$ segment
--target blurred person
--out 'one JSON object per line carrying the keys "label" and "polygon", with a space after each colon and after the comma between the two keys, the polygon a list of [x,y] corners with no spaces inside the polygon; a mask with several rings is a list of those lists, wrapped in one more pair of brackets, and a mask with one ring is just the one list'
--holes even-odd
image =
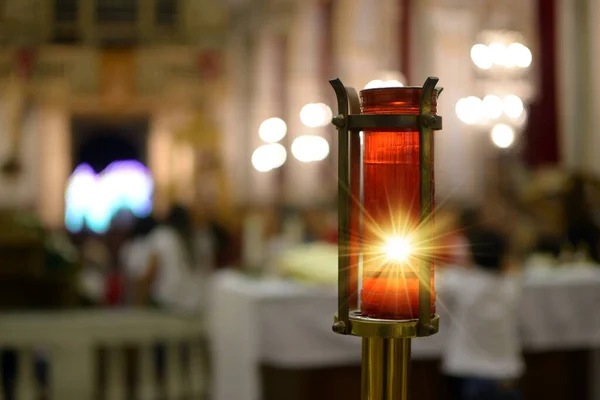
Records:
{"label": "blurred person", "polygon": [[[213,268],[222,268],[236,264],[239,260],[241,247],[232,232],[223,224],[214,218],[210,218],[205,228],[203,228],[208,230],[208,236],[206,236],[204,241],[209,235],[214,259],[213,264]],[[202,240],[202,238],[198,238],[198,240]],[[204,245],[206,247],[206,241]]]}
{"label": "blurred person", "polygon": [[600,253],[599,249],[600,239],[600,230],[594,220],[592,211],[586,195],[586,180],[582,175],[576,174],[573,177],[565,196],[564,203],[564,214],[566,217],[566,240],[570,247],[577,252],[584,252],[583,257],[588,257],[597,263],[600,263]]}
{"label": "blurred person", "polygon": [[523,201],[530,215],[535,227],[535,239],[531,247],[532,253],[544,254],[556,259],[560,256],[561,252],[565,246],[564,238],[566,230],[566,219],[564,203],[565,195],[568,189],[568,176],[564,170],[552,168],[554,169],[542,169],[535,171],[528,184],[524,186],[524,190],[522,194]]}
{"label": "blurred person", "polygon": [[148,243],[148,237],[158,223],[156,221],[151,215],[143,218],[139,218],[135,221],[128,238],[120,250],[120,261],[125,268],[127,273],[133,275],[137,275],[140,270],[143,270],[146,265],[148,255],[150,251]]}
{"label": "blurred person", "polygon": [[118,266],[114,266],[114,267],[110,269],[106,277],[104,292],[105,290],[104,299],[104,303],[108,306],[114,307],[123,305],[125,301],[126,288],[126,278]]}
{"label": "blurred person", "polygon": [[600,228],[594,220],[592,205],[588,198],[587,185],[592,181],[580,173],[570,174],[562,170],[542,170],[535,175],[524,197],[534,223],[536,236],[532,248],[534,253],[545,254],[553,258],[568,262],[572,261],[573,257],[578,255],[582,258],[588,258],[600,264]]}
{"label": "blurred person", "polygon": [[511,400],[520,398],[518,382],[524,371],[524,366],[518,332],[518,305],[520,294],[520,279],[508,262],[508,242],[501,234],[489,228],[481,228],[469,229],[467,236],[470,246],[473,263],[471,267],[450,269],[445,272],[437,288],[440,298],[448,307],[452,314],[447,343],[442,358],[442,370],[448,381],[453,398],[463,400]]}
{"label": "blurred person", "polygon": [[[127,239],[120,250],[119,261],[124,270],[125,278],[127,281],[127,286],[131,285],[144,269],[147,265],[149,259],[150,251],[149,236],[157,224],[155,220],[151,215],[143,218],[139,218],[135,221]],[[130,291],[134,288],[129,288]]]}
{"label": "blurred person", "polygon": [[191,314],[197,314],[201,312],[204,293],[203,285],[206,277],[201,265],[202,260],[197,260],[194,239],[194,229],[191,216],[184,207],[177,205],[172,207],[165,223],[155,228],[147,240],[150,251],[145,267],[137,273],[136,296],[136,304],[141,305],[151,304],[170,311]]}
{"label": "blurred person", "polygon": [[193,231],[193,249],[195,258],[199,263],[199,267],[207,274],[216,269],[221,242],[221,227],[215,228],[214,224],[209,212],[200,204],[196,204],[191,215],[193,225],[192,229]]}
{"label": "blurred person", "polygon": [[[175,205],[171,209],[165,222],[153,229],[148,238],[149,252],[145,268],[138,272],[135,297],[136,304],[143,306],[150,305],[171,312],[186,315],[201,316],[203,310],[207,277],[206,268],[201,264],[207,260],[198,259],[198,253],[195,240],[196,234],[192,216],[187,209],[180,205]],[[164,379],[166,360],[166,347],[165,343],[159,343],[155,349],[157,374]],[[182,347],[182,357],[187,358],[190,354]]]}
{"label": "blurred person", "polygon": [[240,257],[240,246],[231,230],[226,224],[222,223],[222,218],[219,218],[217,210],[205,202],[199,201],[194,203],[192,215],[193,220],[196,252],[199,252],[198,259],[203,260],[202,263],[204,270],[212,270],[237,264]]}
{"label": "blurred person", "polygon": [[434,227],[435,231],[434,236],[440,243],[439,248],[436,252],[436,265],[459,266],[464,266],[469,265],[471,261],[469,244],[466,235],[467,231],[475,227],[478,213],[475,209],[466,208],[461,210],[460,208],[448,208],[436,213]]}
{"label": "blurred person", "polygon": [[104,304],[106,297],[106,280],[110,270],[111,256],[107,246],[98,238],[94,236],[90,236],[84,239],[81,252],[82,267],[79,279],[79,292],[84,305],[98,306]]}

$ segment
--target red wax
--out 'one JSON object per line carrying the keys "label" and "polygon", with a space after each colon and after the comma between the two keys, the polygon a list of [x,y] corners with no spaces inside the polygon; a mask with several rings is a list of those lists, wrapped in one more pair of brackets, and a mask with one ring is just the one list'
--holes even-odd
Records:
{"label": "red wax", "polygon": [[[418,317],[419,299],[419,279],[417,274],[420,264],[418,251],[403,262],[391,261],[385,257],[383,250],[387,239],[391,237],[411,238],[411,235],[418,231],[420,220],[420,187],[419,132],[415,130],[398,129],[394,131],[365,131],[363,154],[364,168],[363,178],[364,188],[363,267],[363,277],[361,293],[361,313],[374,318],[397,319],[413,319]],[[361,90],[362,113],[367,114],[418,114],[421,88],[389,88]],[[432,269],[432,283],[431,308],[433,314],[435,298]],[[433,112],[437,111],[434,94]]]}

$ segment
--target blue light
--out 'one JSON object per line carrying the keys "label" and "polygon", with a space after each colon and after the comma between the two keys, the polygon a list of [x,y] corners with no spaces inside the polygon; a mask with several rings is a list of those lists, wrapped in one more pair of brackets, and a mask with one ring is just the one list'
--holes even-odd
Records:
{"label": "blue light", "polygon": [[65,194],[65,227],[72,232],[79,232],[85,227],[96,233],[102,234],[106,232],[110,226],[111,221],[120,210],[129,210],[137,217],[144,217],[149,215],[152,210],[153,181],[150,173],[144,165],[136,161],[128,160],[114,162],[99,174],[95,173],[89,165],[83,164],[77,167],[69,179]]}

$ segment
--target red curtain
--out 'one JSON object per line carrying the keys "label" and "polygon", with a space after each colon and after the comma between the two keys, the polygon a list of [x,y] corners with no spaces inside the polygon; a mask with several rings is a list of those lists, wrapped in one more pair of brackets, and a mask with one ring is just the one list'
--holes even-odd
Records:
{"label": "red curtain", "polygon": [[524,157],[528,165],[532,167],[559,163],[559,146],[557,108],[556,65],[556,15],[555,0],[537,0],[537,8],[539,52],[534,58],[539,76],[539,95],[536,101],[530,106],[528,125],[525,134],[525,148]]}

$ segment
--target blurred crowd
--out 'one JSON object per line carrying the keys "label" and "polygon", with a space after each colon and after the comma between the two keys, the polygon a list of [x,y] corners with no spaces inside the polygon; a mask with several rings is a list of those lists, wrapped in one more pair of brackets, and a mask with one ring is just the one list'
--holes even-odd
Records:
{"label": "blurred crowd", "polygon": [[[215,216],[198,206],[189,208],[182,205],[173,205],[165,217],[122,218],[104,235],[83,232],[75,235],[46,231],[31,218],[11,214],[14,226],[4,230],[15,237],[23,230],[25,239],[33,232],[43,241],[43,269],[55,271],[74,271],[78,304],[90,306],[149,306],[199,313],[206,291],[204,287],[211,273],[219,268],[256,267],[264,269],[286,250],[303,243],[317,242],[334,246],[337,242],[337,227],[336,208],[331,205],[304,210],[273,208],[245,210],[233,225],[220,223]],[[529,172],[526,178],[515,178],[515,174],[494,178],[477,205],[442,202],[437,207],[435,223],[439,243],[434,254],[437,265],[466,265],[473,261],[466,235],[470,229],[490,229],[502,235],[508,242],[508,253],[515,267],[538,264],[550,265],[566,265],[577,262],[600,263],[600,183],[595,177],[554,168]],[[11,258],[7,252],[5,274],[9,277]],[[6,240],[5,250],[19,239]],[[14,265],[38,261],[21,259]]]}
{"label": "blurred crowd", "polygon": [[[245,220],[236,230],[219,223],[199,207],[190,208],[177,204],[172,206],[166,217],[161,219],[150,216],[143,218],[135,218],[127,224],[127,229],[114,229],[104,237],[85,233],[73,239],[80,249],[81,271],[78,284],[81,303],[88,306],[121,306],[154,307],[178,312],[201,313],[206,300],[206,286],[212,272],[220,268],[257,267],[248,263],[266,264],[283,251],[300,243],[315,242],[337,243],[337,230],[334,209],[319,209],[300,211],[285,209],[252,210],[247,213]],[[258,260],[254,261],[243,252],[244,240],[261,249],[252,249],[260,252]],[[245,229],[244,225],[252,225],[255,220],[256,229]],[[261,236],[257,241],[242,235]]]}

